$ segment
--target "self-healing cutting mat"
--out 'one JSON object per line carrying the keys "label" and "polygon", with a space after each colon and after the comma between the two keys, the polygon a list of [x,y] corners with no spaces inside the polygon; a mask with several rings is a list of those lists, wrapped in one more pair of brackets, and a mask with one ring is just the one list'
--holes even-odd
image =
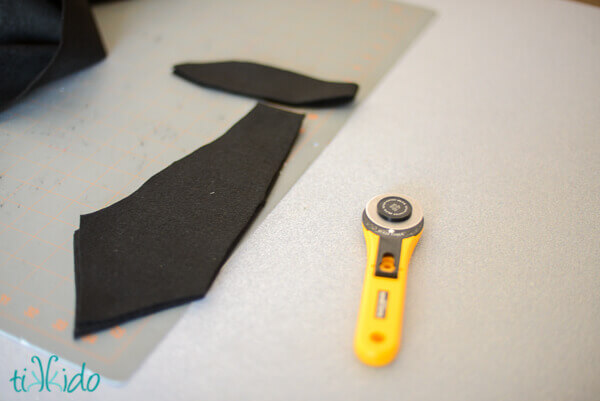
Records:
{"label": "self-healing cutting mat", "polygon": [[74,287],[72,234],[79,224],[79,215],[100,209],[130,194],[150,177],[178,159],[218,137],[253,107],[255,100],[198,87],[171,74],[172,65],[184,62],[223,60],[249,60],[288,69],[324,79],[354,81],[361,85],[355,104],[337,108],[296,110],[308,113],[300,135],[257,223],[269,212],[328,143],[353,110],[405,50],[432,17],[431,11],[407,5],[382,1],[301,0],[209,1],[183,0],[178,1],[147,0],[109,3],[93,9],[110,55],[98,65],[34,91],[20,103],[0,115],[0,327],[6,334],[53,353],[116,380],[126,380],[183,313],[184,307],[171,309],[79,340],[73,341]]}

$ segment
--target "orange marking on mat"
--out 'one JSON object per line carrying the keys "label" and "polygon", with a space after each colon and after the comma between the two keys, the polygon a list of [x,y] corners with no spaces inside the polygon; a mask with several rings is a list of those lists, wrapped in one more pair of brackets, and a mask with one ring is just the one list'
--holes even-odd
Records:
{"label": "orange marking on mat", "polygon": [[82,341],[92,344],[94,344],[97,340],[97,335],[88,335],[84,337],[82,337]]}
{"label": "orange marking on mat", "polygon": [[11,299],[11,297],[6,294],[1,294],[0,297],[0,305],[5,305],[9,303]]}
{"label": "orange marking on mat", "polygon": [[315,120],[318,119],[318,114],[313,113],[309,113],[307,116],[307,119],[311,120]]}
{"label": "orange marking on mat", "polygon": [[126,332],[127,331],[119,326],[115,326],[110,330],[110,334],[115,338],[118,339],[124,336]]}
{"label": "orange marking on mat", "polygon": [[56,341],[71,348],[82,352],[96,359],[107,362],[110,360],[101,355],[91,352],[88,350],[73,343],[72,339],[66,340],[63,338],[56,336],[52,333],[42,329],[25,321],[20,320],[10,315],[3,313],[0,309],[0,316],[9,320],[15,323],[28,328],[32,330]]}
{"label": "orange marking on mat", "polygon": [[52,326],[55,330],[60,331],[62,331],[66,329],[68,325],[69,324],[65,321],[61,319],[57,319],[53,325]]}
{"label": "orange marking on mat", "polygon": [[24,315],[30,318],[35,318],[39,313],[39,309],[32,306],[30,306],[24,313]]}

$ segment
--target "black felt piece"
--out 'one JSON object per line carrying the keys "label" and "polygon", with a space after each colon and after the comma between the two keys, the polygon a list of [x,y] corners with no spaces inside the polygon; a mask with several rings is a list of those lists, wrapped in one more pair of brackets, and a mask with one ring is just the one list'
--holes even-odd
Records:
{"label": "black felt piece", "polygon": [[0,112],[13,102],[36,87],[79,70],[99,61],[105,57],[105,52],[88,4],[86,0],[0,0]]}
{"label": "black felt piece", "polygon": [[188,155],[152,177],[130,196],[102,210],[81,216],[79,230],[74,235],[76,291],[76,310],[75,337],[110,327],[128,320],[203,297],[238,240],[261,208],[296,138],[304,116],[259,104],[220,138]]}
{"label": "black felt piece", "polygon": [[354,83],[332,82],[325,81],[273,67],[250,62],[233,61],[225,62],[203,63],[188,63],[175,66],[173,72],[180,77],[200,85],[289,105],[296,106],[311,106],[315,107],[328,106],[350,102],[354,99],[358,89],[358,85]]}

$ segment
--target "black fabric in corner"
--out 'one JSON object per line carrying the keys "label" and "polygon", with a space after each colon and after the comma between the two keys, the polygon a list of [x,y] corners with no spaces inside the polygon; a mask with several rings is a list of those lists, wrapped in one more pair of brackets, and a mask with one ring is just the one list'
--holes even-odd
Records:
{"label": "black fabric in corner", "polygon": [[241,236],[262,206],[297,136],[304,116],[259,104],[221,137],[171,165],[152,177],[130,196],[100,211],[81,216],[79,230],[74,235],[76,298],[75,337],[110,327],[128,320],[203,297]]}
{"label": "black fabric in corner", "polygon": [[0,0],[0,112],[34,88],[77,71],[101,60],[105,57],[105,51],[88,4],[87,0]]}
{"label": "black fabric in corner", "polygon": [[357,93],[358,85],[354,83],[334,82],[329,82],[273,67],[249,62],[233,61],[225,62],[203,63],[191,63],[176,65],[173,71],[178,76],[197,84],[204,86],[293,106],[305,106],[322,107],[351,102]]}

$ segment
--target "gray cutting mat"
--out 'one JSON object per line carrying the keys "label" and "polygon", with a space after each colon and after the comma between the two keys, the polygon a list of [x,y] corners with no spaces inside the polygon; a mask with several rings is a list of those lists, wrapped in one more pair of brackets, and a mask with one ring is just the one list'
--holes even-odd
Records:
{"label": "gray cutting mat", "polygon": [[[264,0],[248,1],[146,0],[111,3],[95,7],[95,14],[109,53],[108,59],[94,67],[37,90],[18,105],[0,115],[0,329],[8,335],[59,355],[62,359],[82,364],[110,379],[126,380],[181,316],[185,307],[173,308],[77,341],[73,341],[74,301],[72,233],[78,227],[79,215],[97,210],[127,196],[151,176],[188,153],[218,137],[255,105],[253,100],[197,87],[170,74],[172,65],[182,62],[239,59],[252,60],[294,70],[325,79],[355,81],[361,86],[356,105],[365,97],[434,15],[426,9],[384,1],[298,0],[290,1]],[[340,108],[303,110],[307,115],[301,134],[259,219],[263,219],[323,149],[352,112],[353,105]]]}

